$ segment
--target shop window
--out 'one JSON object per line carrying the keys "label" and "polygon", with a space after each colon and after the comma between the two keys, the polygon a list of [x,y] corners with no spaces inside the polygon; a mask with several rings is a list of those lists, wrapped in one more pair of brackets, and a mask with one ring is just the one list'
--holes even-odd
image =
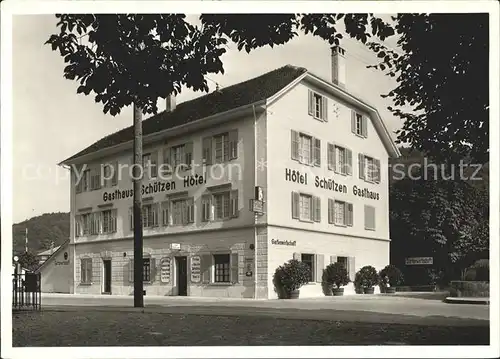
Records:
{"label": "shop window", "polygon": [[230,276],[231,272],[230,265],[230,254],[217,254],[213,255],[214,263],[214,283],[230,283]]}

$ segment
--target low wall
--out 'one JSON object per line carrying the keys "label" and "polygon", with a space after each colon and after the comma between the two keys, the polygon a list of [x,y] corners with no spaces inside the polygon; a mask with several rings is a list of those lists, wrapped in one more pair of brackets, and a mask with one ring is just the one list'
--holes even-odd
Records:
{"label": "low wall", "polygon": [[489,282],[469,281],[451,281],[450,286],[450,297],[489,297]]}

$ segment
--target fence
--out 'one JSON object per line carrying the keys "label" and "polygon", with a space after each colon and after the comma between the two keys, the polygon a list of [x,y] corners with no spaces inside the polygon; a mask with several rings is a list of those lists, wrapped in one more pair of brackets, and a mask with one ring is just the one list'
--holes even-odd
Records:
{"label": "fence", "polygon": [[41,310],[41,273],[13,273],[13,289],[12,308],[14,311],[31,310]]}

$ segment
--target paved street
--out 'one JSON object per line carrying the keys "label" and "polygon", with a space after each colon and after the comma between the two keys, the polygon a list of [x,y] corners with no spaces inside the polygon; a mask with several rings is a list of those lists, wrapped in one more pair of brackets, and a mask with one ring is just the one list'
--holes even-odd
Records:
{"label": "paved street", "polygon": [[[468,322],[460,319],[483,321],[489,320],[489,305],[457,304],[448,304],[436,299],[427,299],[432,293],[412,294],[416,297],[407,297],[403,295],[387,296],[381,295],[362,295],[338,297],[324,297],[294,300],[258,300],[181,297],[145,297],[145,310],[167,313],[179,313],[237,315],[243,314],[276,316],[281,318],[304,319],[331,319],[360,320],[366,322],[409,323],[459,325]],[[69,310],[69,306],[77,307],[86,306],[97,306],[101,309],[108,307],[120,307],[124,310],[133,310],[133,298],[129,296],[94,296],[51,294],[44,294],[42,299],[43,307],[63,307]],[[439,293],[435,298],[440,298]]]}
{"label": "paved street", "polygon": [[435,299],[423,299],[427,295],[412,294],[418,298],[410,298],[399,295],[393,296],[376,296],[328,297],[285,301],[281,300],[248,300],[165,297],[145,297],[145,309],[133,308],[133,298],[115,296],[43,295],[43,312],[13,314],[13,346],[105,346],[196,345],[399,345],[410,344],[469,345],[489,343],[489,305],[447,304]]}

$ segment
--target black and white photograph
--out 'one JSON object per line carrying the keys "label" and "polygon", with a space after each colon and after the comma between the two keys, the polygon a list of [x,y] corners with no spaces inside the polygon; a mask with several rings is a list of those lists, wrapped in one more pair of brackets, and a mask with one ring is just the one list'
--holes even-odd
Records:
{"label": "black and white photograph", "polygon": [[498,357],[499,211],[499,3],[492,1],[7,1],[1,3],[1,357],[137,358],[254,357]]}

